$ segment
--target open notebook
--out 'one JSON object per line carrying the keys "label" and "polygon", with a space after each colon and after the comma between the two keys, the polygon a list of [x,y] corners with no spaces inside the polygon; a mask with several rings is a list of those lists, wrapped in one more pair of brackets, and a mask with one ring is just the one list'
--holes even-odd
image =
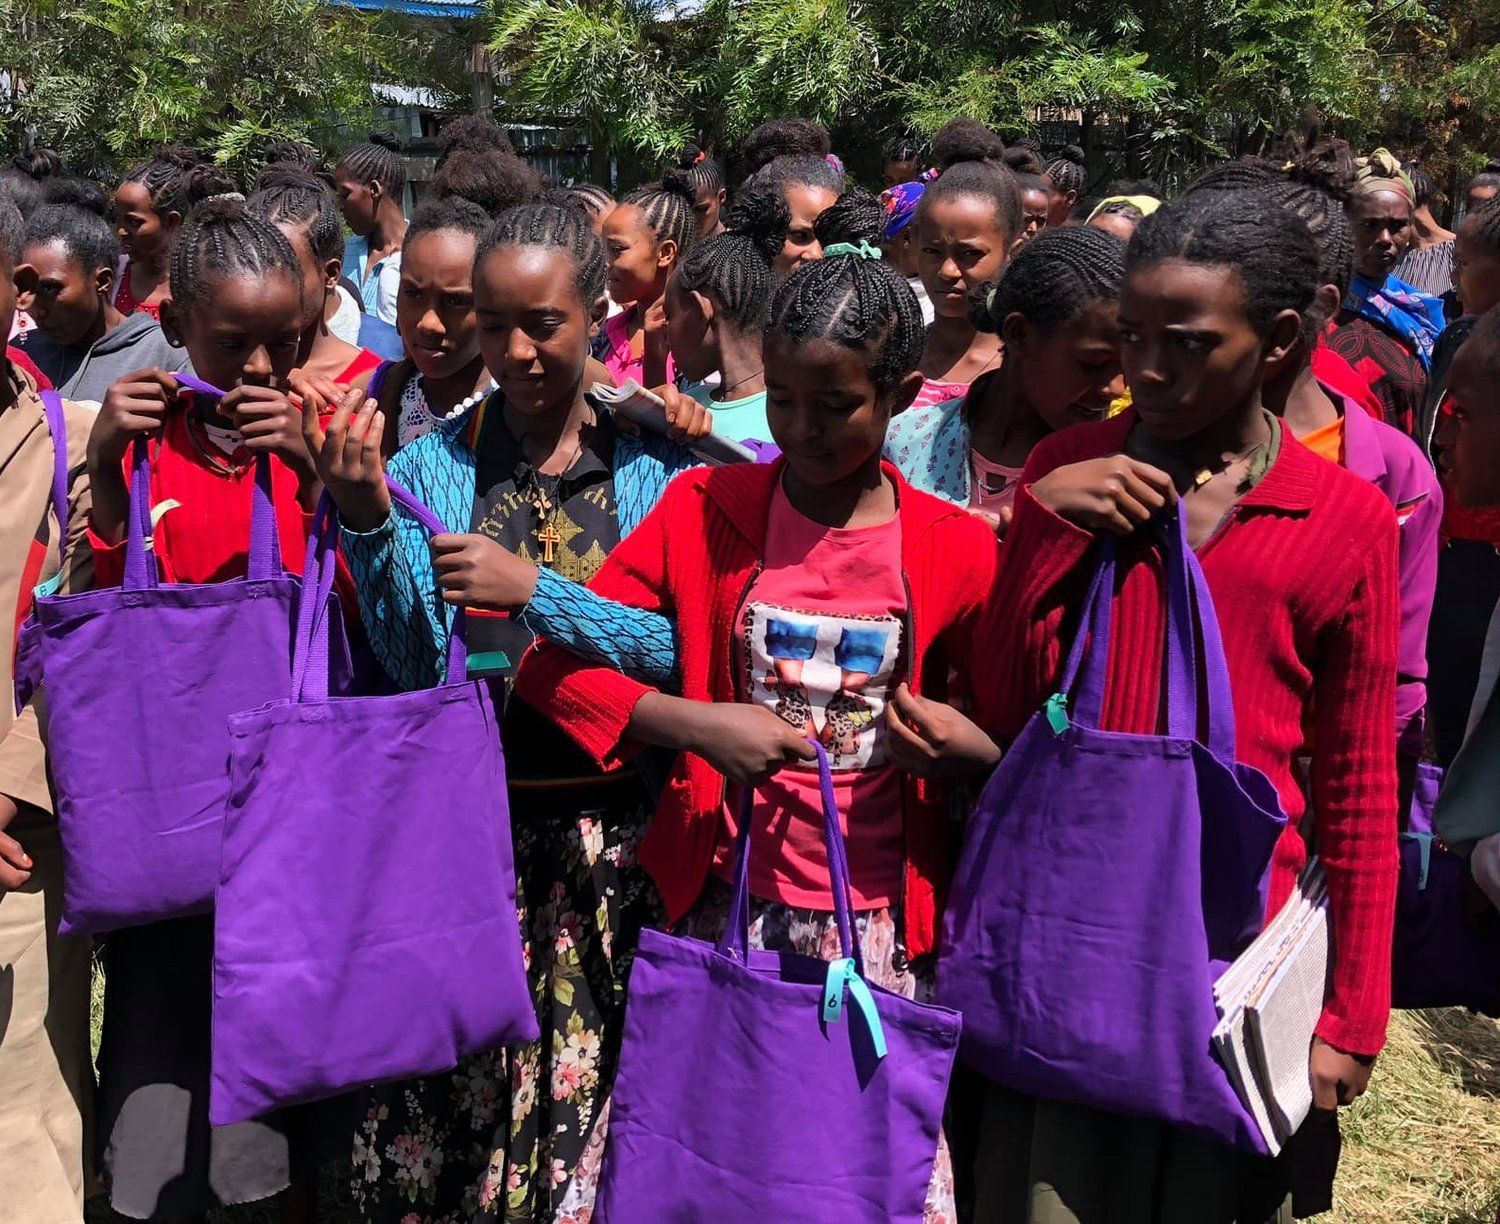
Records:
{"label": "open notebook", "polygon": [[[621,418],[650,433],[665,436],[668,431],[664,401],[632,380],[619,387],[596,383],[589,389],[589,395]],[[735,441],[713,432],[687,443],[688,449],[706,463],[716,465],[730,463],[756,461],[755,452]]]}
{"label": "open notebook", "polygon": [[1212,1037],[1215,1048],[1244,1104],[1254,1117],[1272,1154],[1277,1154],[1310,1112],[1312,1101],[1308,1064],[1313,1033],[1325,1003],[1332,964],[1327,892],[1321,864],[1314,857],[1303,872],[1296,891],[1276,917],[1214,984],[1215,1003],[1220,1019]]}

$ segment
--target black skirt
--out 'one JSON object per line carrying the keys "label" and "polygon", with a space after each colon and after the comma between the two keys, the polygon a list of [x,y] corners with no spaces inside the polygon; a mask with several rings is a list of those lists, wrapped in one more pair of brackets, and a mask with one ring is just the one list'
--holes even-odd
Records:
{"label": "black skirt", "polygon": [[112,933],[104,939],[105,997],[99,1068],[98,1129],[101,1171],[114,1211],[137,1220],[196,1214],[215,1206],[250,1202],[276,1195],[294,1181],[310,1175],[335,1154],[347,1157],[347,1137],[357,1115],[358,1102],[347,1097],[283,1110],[265,1118],[218,1129],[208,1123],[213,926],[211,916],[166,921]]}

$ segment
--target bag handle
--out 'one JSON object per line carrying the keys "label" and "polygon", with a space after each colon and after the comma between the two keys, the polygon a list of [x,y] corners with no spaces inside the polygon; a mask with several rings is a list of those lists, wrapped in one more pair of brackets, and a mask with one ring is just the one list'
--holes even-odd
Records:
{"label": "bag handle", "polygon": [[[1219,626],[1201,564],[1187,541],[1185,517],[1174,510],[1163,519],[1167,609],[1162,681],[1168,734],[1176,738],[1198,739],[1200,722],[1199,676],[1203,677],[1204,744],[1215,757],[1228,765],[1234,760],[1235,728],[1227,665]],[[1100,725],[1109,654],[1117,547],[1114,536],[1099,539],[1097,566],[1084,605],[1078,631],[1069,650],[1058,692],[1047,704],[1048,715],[1059,732],[1067,726],[1066,704],[1077,688],[1072,720],[1092,729]]]}
{"label": "bag handle", "polygon": [[[124,589],[156,589],[160,583],[159,565],[148,547],[153,533],[150,503],[150,458],[147,437],[139,436],[132,443],[132,470],[127,521]],[[280,576],[284,572],[272,492],[272,473],[270,455],[262,454],[256,457],[247,574],[249,580],[262,580]],[[227,393],[193,375],[181,371],[173,376],[180,387],[211,399],[221,399]]]}
{"label": "bag handle", "polygon": [[[309,542],[293,657],[293,692],[300,701],[322,701],[328,697],[328,605],[336,574],[339,521],[336,505],[325,491],[317,507]],[[466,614],[463,608],[456,608],[450,631],[444,685],[451,686],[467,682]],[[386,476],[393,512],[397,505],[418,521],[430,534],[446,534],[449,529],[419,498],[398,482]]]}
{"label": "bag handle", "polygon": [[51,496],[53,511],[60,528],[59,557],[66,551],[69,521],[69,482],[68,445],[65,412],[61,395],[55,391],[48,390],[40,393],[46,421],[52,440],[54,455]]}
{"label": "bag handle", "polygon": [[[855,934],[852,891],[847,856],[830,769],[825,750],[817,740],[808,739],[816,754],[824,822],[824,837],[829,866],[830,885],[842,956],[827,965],[821,1000],[821,1017],[826,1024],[841,1020],[845,994],[852,998],[866,1025],[877,1061],[886,1057],[887,1044],[875,1000],[865,980],[862,954]],[[748,880],[754,788],[743,787],[740,802],[740,824],[734,847],[734,884],[728,916],[717,949],[720,954],[748,964],[749,892]]]}

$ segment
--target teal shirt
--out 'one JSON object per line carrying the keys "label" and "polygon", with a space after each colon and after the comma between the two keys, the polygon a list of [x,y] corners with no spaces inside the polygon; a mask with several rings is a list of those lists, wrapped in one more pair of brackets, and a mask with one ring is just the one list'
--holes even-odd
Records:
{"label": "teal shirt", "polygon": [[773,442],[767,421],[766,408],[767,395],[765,391],[736,400],[722,401],[711,399],[711,388],[701,382],[684,385],[683,391],[713,413],[713,428],[715,433],[736,442],[756,441]]}

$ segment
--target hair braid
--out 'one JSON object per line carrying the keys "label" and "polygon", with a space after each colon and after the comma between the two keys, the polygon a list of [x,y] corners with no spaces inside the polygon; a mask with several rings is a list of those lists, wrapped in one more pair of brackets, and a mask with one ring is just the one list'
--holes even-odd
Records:
{"label": "hair braid", "polygon": [[680,257],[692,244],[696,235],[696,223],[693,211],[695,195],[692,187],[679,172],[668,172],[661,183],[644,186],[627,194],[621,202],[622,206],[634,206],[640,210],[649,228],[659,241],[675,241]]}
{"label": "hair braid", "polygon": [[800,266],[778,289],[772,301],[767,335],[781,334],[796,342],[824,339],[863,353],[868,364],[872,381],[881,393],[889,392],[917,367],[926,335],[919,304],[906,280],[882,261],[841,254]]}
{"label": "hair braid", "polygon": [[1084,151],[1079,146],[1067,145],[1047,158],[1044,169],[1046,177],[1058,192],[1065,193],[1071,190],[1081,197],[1087,182]]}
{"label": "hair braid", "polygon": [[530,203],[509,208],[492,224],[479,243],[476,255],[476,266],[494,250],[512,247],[531,247],[562,250],[574,264],[574,284],[587,309],[605,293],[606,262],[602,243],[583,210],[546,203]]}
{"label": "hair braid", "polygon": [[724,211],[725,233],[696,242],[678,264],[675,273],[681,288],[709,296],[718,312],[742,331],[764,328],[774,285],[772,262],[783,246],[790,213],[782,193],[762,187],[742,191],[733,206]]}
{"label": "hair braid", "polygon": [[335,194],[323,180],[313,174],[291,165],[271,165],[262,172],[247,202],[249,212],[274,224],[288,223],[305,229],[309,248],[317,260],[324,262],[343,257],[343,230]]}
{"label": "hair braid", "polygon": [[1466,237],[1478,242],[1495,254],[1500,255],[1500,197],[1488,201],[1470,213],[1465,219],[1460,228]]}
{"label": "hair braid", "polygon": [[301,294],[302,284],[301,266],[289,241],[272,222],[248,212],[242,201],[212,201],[199,208],[184,226],[171,257],[169,274],[174,308],[188,312],[205,298],[216,280],[235,274],[263,279],[276,275],[288,276]]}
{"label": "hair braid", "polygon": [[1114,235],[1090,226],[1074,226],[1045,230],[1023,246],[1007,264],[997,283],[978,286],[971,301],[971,319],[979,331],[998,335],[1006,318],[1017,312],[1035,324],[1048,325],[1072,319],[1094,301],[1117,301],[1124,277],[1126,244]]}
{"label": "hair braid", "polygon": [[368,141],[356,145],[345,153],[338,163],[336,169],[342,170],[356,181],[367,185],[379,181],[389,195],[398,198],[406,182],[406,168],[401,152],[401,141],[392,131],[371,131]]}

